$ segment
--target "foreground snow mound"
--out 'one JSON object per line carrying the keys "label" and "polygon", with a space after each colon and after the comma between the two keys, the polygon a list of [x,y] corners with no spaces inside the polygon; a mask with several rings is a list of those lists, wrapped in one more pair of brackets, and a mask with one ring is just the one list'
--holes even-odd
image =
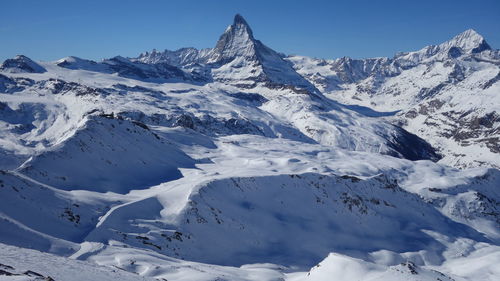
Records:
{"label": "foreground snow mound", "polygon": [[[485,240],[481,234],[466,226],[453,222],[419,197],[400,188],[395,181],[382,176],[363,179],[347,176],[326,176],[315,174],[303,174],[241,178],[231,178],[212,181],[196,186],[188,197],[176,197],[176,192],[186,192],[187,185],[161,193],[157,196],[121,206],[109,213],[104,221],[88,236],[87,240],[107,243],[113,240],[132,246],[147,248],[172,256],[200,262],[230,265],[240,265],[248,263],[267,262],[288,265],[313,265],[333,250],[348,253],[365,253],[385,249],[397,252],[418,251],[439,252],[443,247],[423,230],[433,231],[447,235],[469,237],[478,241]],[[440,260],[439,256],[434,256],[435,262]],[[181,207],[179,200],[186,206]]]}
{"label": "foreground snow mound", "polygon": [[333,277],[337,280],[434,280],[438,281],[449,280],[463,281],[470,280],[496,280],[500,271],[497,265],[500,260],[500,247],[483,243],[479,243],[463,238],[455,239],[434,233],[428,232],[446,248],[442,255],[445,261],[440,265],[430,264],[426,258],[424,252],[409,252],[400,254],[388,251],[371,252],[369,258],[361,259],[332,252],[327,258],[307,272],[290,274],[288,280],[292,281],[307,280],[329,280]]}
{"label": "foreground snow mound", "polygon": [[133,189],[140,189],[163,182],[179,179],[182,175],[178,168],[193,168],[195,161],[182,152],[167,140],[154,133],[144,124],[114,117],[113,115],[90,116],[84,126],[63,142],[33,157],[19,168],[19,172],[39,181],[61,189],[70,190],[80,189],[104,192],[110,191],[120,193],[126,193]]}
{"label": "foreground snow mound", "polygon": [[309,280],[320,281],[328,281],[333,279],[340,281],[350,281],[354,280],[365,281],[397,281],[401,280],[422,281],[453,281],[454,279],[438,271],[421,268],[411,262],[405,262],[398,265],[390,266],[385,266],[338,254],[330,254],[326,259],[310,270],[306,276],[289,279],[295,281]]}

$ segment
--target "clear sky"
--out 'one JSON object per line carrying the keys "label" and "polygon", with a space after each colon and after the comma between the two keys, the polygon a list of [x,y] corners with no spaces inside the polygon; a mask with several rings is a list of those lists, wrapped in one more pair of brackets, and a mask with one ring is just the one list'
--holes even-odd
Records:
{"label": "clear sky", "polygon": [[136,56],[140,53],[155,48],[159,50],[193,46],[199,48],[213,47],[220,35],[231,22],[236,13],[243,15],[254,31],[255,37],[277,51],[289,54],[297,54],[324,58],[393,56],[396,52],[416,50],[430,44],[438,44],[469,28],[473,28],[485,37],[493,48],[500,48],[500,0],[384,0],[345,0],[340,1],[330,0],[285,1],[265,0],[186,0],[180,1],[140,0],[88,0],[84,1],[70,0],[0,0],[0,61],[18,54],[24,54],[36,60],[53,60],[71,55],[97,60],[118,55],[127,56]]}

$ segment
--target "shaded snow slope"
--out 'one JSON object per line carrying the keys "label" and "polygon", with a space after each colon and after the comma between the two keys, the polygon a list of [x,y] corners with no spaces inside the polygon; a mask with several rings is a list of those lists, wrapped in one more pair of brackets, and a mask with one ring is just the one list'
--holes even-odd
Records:
{"label": "shaded snow slope", "polygon": [[141,123],[118,119],[111,116],[100,116],[90,116],[83,127],[79,129],[67,140],[31,158],[20,167],[18,171],[32,178],[58,188],[71,190],[80,189],[104,192],[110,191],[120,193],[126,193],[130,190],[142,188],[183,177],[178,168],[193,168],[195,161],[171,144],[165,139],[150,131],[148,127]]}
{"label": "shaded snow slope", "polygon": [[0,194],[3,201],[0,207],[0,242],[60,254],[68,254],[79,248],[77,243],[82,242],[87,233],[94,229],[99,217],[104,214],[115,201],[120,201],[119,197],[109,194],[105,197],[81,192],[72,193],[59,190],[32,180],[16,173],[0,171]]}
{"label": "shaded snow slope", "polygon": [[[92,260],[104,265],[113,265],[147,276],[181,277],[187,280],[232,276],[237,280],[273,280],[289,271],[286,267],[270,266],[215,267],[198,263],[185,263],[182,259],[213,263],[238,265],[268,261],[305,266],[318,262],[331,251],[376,264],[374,273],[409,260],[417,266],[420,273],[451,263],[450,248],[442,239],[466,241],[473,246],[480,241],[490,249],[499,228],[487,228],[483,235],[472,229],[476,218],[493,226],[498,217],[491,216],[473,196],[468,197],[477,204],[469,206],[468,226],[462,224],[461,217],[448,212],[450,204],[441,204],[476,192],[484,194],[483,201],[499,200],[494,184],[498,180],[495,171],[481,170],[462,172],[425,161],[414,162],[371,153],[343,151],[318,144],[309,145],[284,139],[270,139],[262,136],[240,135],[223,137],[214,143],[207,143],[199,133],[187,130],[154,127],[161,138],[176,135],[172,142],[182,141],[193,159],[204,157],[212,160],[197,164],[198,169],[183,169],[185,177],[143,190],[135,190],[126,195],[117,195],[75,191],[57,191],[70,199],[43,216],[56,221],[63,233],[46,231],[53,237],[65,235],[64,227],[74,224],[63,208],[70,205],[73,217],[80,216],[81,224],[86,225],[89,218],[96,224],[90,232],[85,228],[75,230],[76,241],[86,241],[79,247],[73,243],[65,246],[65,250],[73,248],[75,258]],[[13,180],[20,175],[12,175],[13,179],[4,179],[6,189],[15,197],[17,193],[10,187],[39,188],[33,181],[25,178],[24,185]],[[480,256],[482,266],[491,267],[495,260],[494,250]],[[32,220],[18,220],[30,228],[40,230]],[[25,215],[37,217],[40,213],[35,209],[26,209]],[[52,239],[47,245],[61,250],[60,243]],[[100,211],[91,211],[86,204],[105,207]],[[35,198],[45,202],[44,196],[34,193]],[[100,217],[97,222],[89,215],[93,212]],[[383,256],[392,257],[392,262],[383,262]],[[478,276],[476,272],[458,276]],[[18,201],[33,204],[19,196]],[[462,251],[463,259],[470,254]],[[452,263],[449,268],[457,269]],[[438,194],[450,194],[443,197]]]}
{"label": "shaded snow slope", "polygon": [[[381,176],[364,180],[354,177],[331,177],[314,174],[301,174],[266,177],[232,178],[213,181],[196,186],[178,215],[170,213],[169,194],[175,194],[175,190],[160,193],[157,198],[148,198],[113,210],[99,227],[88,236],[87,240],[106,243],[111,239],[137,247],[146,247],[167,255],[200,262],[230,265],[240,265],[249,263],[268,262],[289,265],[312,265],[331,251],[362,254],[383,249],[399,252],[420,251],[439,251],[440,244],[433,241],[423,230],[438,232],[445,235],[457,235],[482,240],[481,235],[470,228],[465,227],[446,218],[431,205],[421,201],[419,197],[404,191],[393,181]],[[148,213],[143,212],[144,206],[149,206]]]}

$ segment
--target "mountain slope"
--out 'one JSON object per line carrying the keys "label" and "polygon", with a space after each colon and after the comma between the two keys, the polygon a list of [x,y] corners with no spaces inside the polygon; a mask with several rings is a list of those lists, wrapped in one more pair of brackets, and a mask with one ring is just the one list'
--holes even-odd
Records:
{"label": "mountain slope", "polygon": [[499,113],[498,93],[500,86],[497,77],[500,72],[500,51],[491,49],[482,36],[472,30],[467,30],[448,41],[438,45],[426,47],[416,52],[400,53],[393,58],[379,58],[360,60],[345,58],[329,61],[296,56],[287,58],[290,62],[294,63],[296,70],[332,99],[344,103],[371,107],[375,110],[397,112],[391,119],[394,123],[423,138],[437,148],[444,157],[440,162],[458,167],[481,166],[499,167]]}
{"label": "mountain slope", "polygon": [[[169,193],[159,194],[157,198],[149,198],[114,209],[98,227],[87,237],[88,241],[108,243],[109,238],[136,247],[146,247],[170,256],[207,263],[238,266],[249,263],[268,262],[292,266],[312,266],[331,251],[340,252],[356,251],[362,253],[383,249],[398,252],[438,249],[440,245],[434,243],[423,230],[435,231],[445,235],[457,235],[481,240],[481,234],[446,219],[430,205],[423,203],[413,194],[407,193],[385,177],[376,177],[364,180],[354,177],[331,177],[314,174],[302,174],[265,177],[231,178],[204,183],[194,188],[181,211],[176,214],[169,214],[170,207],[163,202],[171,201]],[[150,205],[151,214],[134,214],[146,205]],[[156,218],[153,225],[149,226],[147,222]],[[156,216],[160,212],[165,219]],[[335,239],[320,239],[328,236]],[[236,238],[227,241],[228,236]],[[371,240],[365,245],[364,240]],[[419,210],[418,214],[411,210]]]}
{"label": "mountain slope", "polygon": [[[184,81],[180,83],[153,83],[137,78],[122,77],[105,71],[91,63],[73,59],[74,65],[93,66],[86,69],[68,69],[69,64],[60,65],[61,61],[43,64],[48,71],[42,74],[19,73],[9,78],[17,92],[1,96],[6,105],[2,109],[10,115],[26,116],[22,120],[18,117],[5,120],[8,125],[5,129],[5,144],[1,146],[9,157],[27,160],[30,156],[48,149],[66,140],[87,122],[87,114],[98,112],[106,115],[115,114],[124,118],[149,125],[180,126],[196,130],[207,135],[242,134],[254,134],[320,143],[350,150],[375,152],[414,160],[423,159],[438,160],[439,156],[430,145],[418,137],[377,117],[368,116],[325,98],[321,93],[299,92],[292,84],[277,88],[267,83],[261,83],[251,89],[237,87],[219,82],[198,85]],[[20,142],[20,137],[29,139],[30,143]],[[28,79],[29,83],[14,79]],[[226,64],[220,67],[232,68]],[[14,129],[21,126],[24,130]]]}
{"label": "mountain slope", "polygon": [[178,168],[193,168],[195,161],[172,145],[166,140],[151,132],[147,126],[141,123],[117,119],[112,116],[99,116],[90,116],[83,127],[79,129],[66,141],[32,157],[18,168],[19,172],[39,181],[61,189],[76,189],[109,192],[125,193],[132,189],[137,189],[180,178],[182,175]]}
{"label": "mountain slope", "polygon": [[266,46],[254,38],[252,30],[244,19],[240,15],[236,15],[234,21],[221,36],[214,49],[210,49],[197,52],[193,48],[182,49],[175,52],[166,50],[162,53],[155,52],[144,54],[133,60],[149,63],[165,62],[170,63],[178,63],[178,67],[188,67],[195,63],[203,64],[208,67],[214,80],[237,87],[242,91],[258,92],[268,100],[261,108],[279,118],[293,124],[300,132],[316,141],[324,144],[337,146],[345,149],[377,152],[412,159],[439,159],[433,148],[415,136],[406,132],[397,126],[392,126],[373,118],[367,117],[337,103],[329,101],[313,86],[293,70],[290,63],[284,60],[281,55]]}

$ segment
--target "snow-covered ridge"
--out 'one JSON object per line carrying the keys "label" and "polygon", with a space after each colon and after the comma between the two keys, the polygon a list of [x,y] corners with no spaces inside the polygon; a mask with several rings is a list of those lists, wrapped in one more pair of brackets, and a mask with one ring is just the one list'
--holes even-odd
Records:
{"label": "snow-covered ridge", "polygon": [[196,73],[183,70],[175,66],[166,63],[160,62],[153,64],[147,64],[136,61],[132,61],[123,57],[118,56],[113,58],[104,60],[98,63],[93,61],[83,59],[75,57],[69,57],[61,59],[56,62],[56,65],[66,68],[76,70],[76,69],[113,74],[124,77],[158,83],[187,81],[193,83],[205,82],[207,78],[203,77]]}
{"label": "snow-covered ridge", "polygon": [[459,167],[481,166],[500,167],[498,158],[500,138],[498,134],[499,121],[498,114],[500,107],[499,97],[500,51],[492,49],[483,37],[473,30],[468,30],[441,44],[426,47],[418,51],[398,54],[393,58],[354,59],[344,58],[333,60],[325,60],[296,56],[286,58],[294,64],[296,70],[330,98],[346,104],[366,106],[382,111],[399,111],[396,115],[390,119],[395,123],[425,139],[439,150],[443,156],[442,163]]}
{"label": "snow-covered ridge", "polygon": [[449,40],[441,44],[428,46],[416,52],[402,53],[396,55],[395,58],[401,65],[403,61],[406,65],[410,65],[411,62],[416,63],[420,63],[427,62],[431,60],[441,60],[457,58],[464,55],[478,54],[484,51],[491,51],[491,48],[483,37],[473,29],[468,29]]}

